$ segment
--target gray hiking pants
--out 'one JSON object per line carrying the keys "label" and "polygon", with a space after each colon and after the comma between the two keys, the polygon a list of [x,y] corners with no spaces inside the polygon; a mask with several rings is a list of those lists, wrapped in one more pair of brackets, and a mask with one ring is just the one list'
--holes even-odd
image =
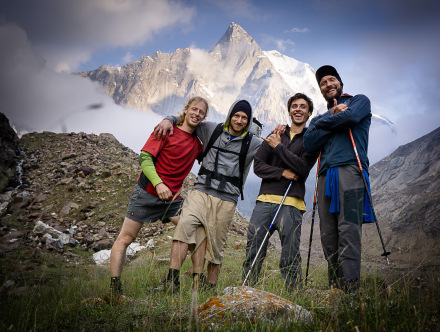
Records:
{"label": "gray hiking pants", "polygon": [[328,263],[328,269],[329,285],[341,289],[350,290],[355,290],[359,287],[361,263],[361,245],[362,227],[364,203],[364,184],[358,166],[352,165],[338,166],[339,182],[339,196],[340,212],[333,214],[329,213],[331,198],[325,196],[325,190],[326,174],[320,175],[318,181],[318,209],[320,221],[320,225],[321,241],[325,257]]}
{"label": "gray hiking pants", "polygon": [[[302,217],[301,211],[292,206],[282,205],[275,221],[270,231],[271,236],[275,230],[278,230],[282,247],[281,256],[279,264],[280,271],[286,282],[286,286],[290,289],[296,286],[301,279],[302,272],[301,267],[300,244]],[[246,258],[243,264],[243,279],[246,276],[267,233],[271,222],[275,214],[279,204],[270,203],[257,201],[257,202],[252,214],[247,234]],[[268,244],[268,238],[262,248],[249,279],[248,285],[253,285],[257,282],[262,266],[263,261],[266,256]]]}

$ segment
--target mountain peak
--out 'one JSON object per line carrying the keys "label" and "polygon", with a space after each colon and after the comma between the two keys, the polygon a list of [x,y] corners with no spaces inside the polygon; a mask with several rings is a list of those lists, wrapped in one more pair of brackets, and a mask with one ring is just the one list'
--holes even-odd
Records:
{"label": "mountain peak", "polygon": [[239,25],[233,22],[229,25],[229,26],[227,30],[221,38],[217,44],[234,43],[242,43],[244,42],[255,43],[254,39]]}

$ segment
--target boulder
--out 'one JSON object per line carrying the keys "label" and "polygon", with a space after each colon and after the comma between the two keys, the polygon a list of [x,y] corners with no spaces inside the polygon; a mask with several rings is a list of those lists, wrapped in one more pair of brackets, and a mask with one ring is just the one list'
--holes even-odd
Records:
{"label": "boulder", "polygon": [[34,228],[33,232],[38,235],[41,234],[46,238],[46,244],[48,240],[50,244],[56,243],[53,245],[61,248],[65,245],[75,246],[79,244],[78,241],[63,233],[44,223],[40,220],[38,220]]}
{"label": "boulder", "polygon": [[271,323],[293,322],[304,323],[311,323],[313,320],[313,316],[309,311],[294,303],[278,296],[267,292],[246,286],[240,287],[227,287],[224,291],[222,297],[212,297],[206,302],[198,307],[198,318],[203,327],[214,327],[214,329],[221,328],[225,321],[232,321],[258,323],[256,322]]}

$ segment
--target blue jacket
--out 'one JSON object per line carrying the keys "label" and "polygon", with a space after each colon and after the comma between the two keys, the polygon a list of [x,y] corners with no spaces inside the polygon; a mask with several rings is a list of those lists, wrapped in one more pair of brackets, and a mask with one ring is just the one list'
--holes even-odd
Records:
{"label": "blue jacket", "polygon": [[352,165],[358,165],[348,131],[350,127],[352,132],[359,156],[363,168],[368,172],[369,162],[367,154],[368,148],[369,129],[371,122],[371,108],[369,99],[363,95],[352,96],[344,94],[337,101],[338,104],[344,103],[348,106],[347,110],[334,115],[332,106],[327,112],[312,119],[308,129],[304,135],[304,148],[309,153],[317,153],[321,150],[321,157],[319,174],[321,174],[331,167],[354,164]]}

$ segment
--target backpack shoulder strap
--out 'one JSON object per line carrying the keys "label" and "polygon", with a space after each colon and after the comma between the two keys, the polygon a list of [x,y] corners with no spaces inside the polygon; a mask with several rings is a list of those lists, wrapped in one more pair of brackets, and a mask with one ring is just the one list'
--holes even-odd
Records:
{"label": "backpack shoulder strap", "polygon": [[243,186],[244,182],[243,179],[244,175],[246,158],[253,135],[252,133],[248,132],[243,139],[241,148],[239,156],[239,163],[240,183],[240,187],[241,199],[244,200],[243,191]]}
{"label": "backpack shoulder strap", "polygon": [[219,123],[216,127],[209,140],[207,145],[204,149],[202,153],[197,157],[197,159],[199,163],[200,164],[209,151],[213,145],[214,143],[221,134],[223,131],[223,129],[224,123]]}

